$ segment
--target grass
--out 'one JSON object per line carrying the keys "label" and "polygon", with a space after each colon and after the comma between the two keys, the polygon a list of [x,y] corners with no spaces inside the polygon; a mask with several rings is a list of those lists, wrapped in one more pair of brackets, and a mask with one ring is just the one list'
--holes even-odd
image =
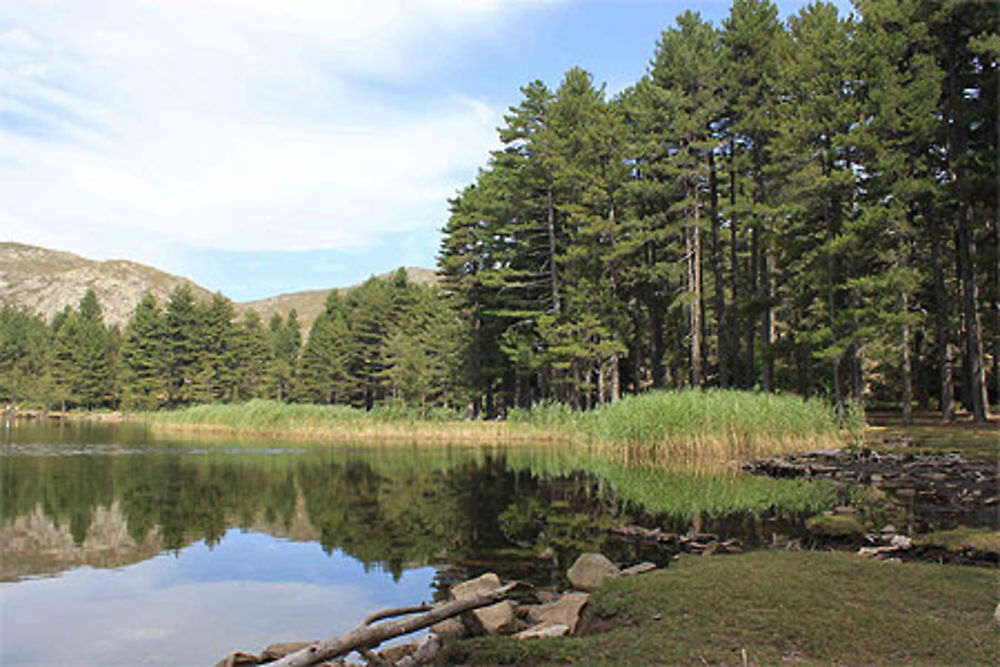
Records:
{"label": "grass", "polygon": [[369,412],[345,406],[324,406],[308,404],[289,404],[268,400],[256,399],[244,403],[201,405],[177,410],[138,413],[131,418],[148,425],[155,431],[264,437],[322,441],[357,442],[368,440],[413,442],[423,440],[438,442],[503,443],[521,434],[510,433],[503,423],[484,421],[465,421],[456,413],[444,410],[433,410],[422,413],[418,410],[392,406],[379,407]]}
{"label": "grass", "polygon": [[844,425],[828,403],[791,396],[724,390],[687,390],[630,396],[607,406],[586,412],[575,412],[563,405],[545,403],[530,410],[513,410],[505,422],[463,420],[459,413],[441,410],[424,413],[403,407],[381,407],[368,412],[343,406],[297,405],[256,399],[242,404],[198,406],[181,410],[143,413],[136,418],[159,430],[350,441],[373,439],[415,442],[490,443],[494,444],[556,442],[590,445],[629,456],[629,463],[650,463],[660,467],[700,471],[717,471],[735,461],[816,447],[841,446],[861,427],[856,417]]}
{"label": "grass", "polygon": [[1000,554],[1000,531],[962,527],[953,530],[941,531],[918,537],[913,541],[917,546],[938,547],[950,552],[958,554],[968,553],[989,554]]}
{"label": "grass", "polygon": [[637,577],[608,581],[592,598],[583,623],[606,631],[579,637],[526,641],[495,637],[449,644],[442,662],[474,664],[546,664],[572,662],[593,665],[782,663],[791,662],[850,664],[995,664],[1000,653],[1000,634],[992,627],[999,573],[988,569],[917,563],[894,563],[864,560],[849,554],[829,552],[768,552],[711,558],[687,556],[665,570]]}

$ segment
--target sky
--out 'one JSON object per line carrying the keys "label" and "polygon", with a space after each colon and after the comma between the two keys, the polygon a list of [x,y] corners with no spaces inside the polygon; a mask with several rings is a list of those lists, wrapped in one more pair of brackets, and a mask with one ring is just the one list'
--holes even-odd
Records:
{"label": "sky", "polygon": [[[659,35],[688,7],[719,25],[728,13],[728,0],[0,0],[0,239],[70,251],[94,259],[130,259],[190,278],[239,302],[299,290],[349,285],[402,265],[433,268],[450,198],[472,181],[494,147],[504,111],[520,101],[520,87],[538,78],[555,89],[566,69],[581,65],[613,95],[643,76]],[[805,1],[778,0],[782,18],[796,12]],[[843,14],[849,11],[849,0],[835,1]]]}

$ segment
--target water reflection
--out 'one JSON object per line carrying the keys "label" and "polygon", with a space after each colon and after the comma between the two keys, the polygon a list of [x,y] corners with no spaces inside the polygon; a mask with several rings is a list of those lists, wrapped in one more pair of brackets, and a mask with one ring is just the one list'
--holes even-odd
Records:
{"label": "water reflection", "polygon": [[81,567],[57,577],[0,584],[1,629],[0,665],[77,664],[109,665],[128,664],[210,664],[235,648],[261,648],[272,641],[317,639],[348,630],[364,615],[378,609],[430,599],[435,569],[427,567],[412,569],[397,578],[387,573],[374,573],[356,560],[339,552],[325,553],[315,544],[290,542],[262,534],[229,530],[214,548],[202,542],[119,569],[106,570]]}

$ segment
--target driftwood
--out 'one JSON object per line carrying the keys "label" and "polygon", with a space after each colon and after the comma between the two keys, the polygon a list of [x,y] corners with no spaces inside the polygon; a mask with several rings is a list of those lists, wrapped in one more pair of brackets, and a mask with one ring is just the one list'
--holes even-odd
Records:
{"label": "driftwood", "polygon": [[[381,611],[369,616],[359,625],[345,634],[314,643],[269,665],[276,667],[308,667],[343,656],[353,651],[367,651],[392,638],[412,633],[468,611],[497,603],[505,599],[510,590],[517,586],[519,582],[513,582],[487,593],[434,606],[424,605]],[[421,615],[379,623],[375,625],[370,625],[379,620],[416,613]]]}

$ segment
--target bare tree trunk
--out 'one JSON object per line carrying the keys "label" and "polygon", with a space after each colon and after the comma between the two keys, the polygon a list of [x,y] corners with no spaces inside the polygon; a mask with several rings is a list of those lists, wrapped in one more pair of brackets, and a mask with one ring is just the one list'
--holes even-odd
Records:
{"label": "bare tree trunk", "polygon": [[547,229],[549,249],[548,259],[549,263],[550,286],[553,312],[557,313],[561,311],[558,289],[558,281],[556,261],[557,246],[555,224],[555,207],[551,185],[550,185],[547,191],[546,203],[547,213]]}
{"label": "bare tree trunk", "polygon": [[902,362],[901,366],[902,382],[902,420],[904,425],[911,425],[913,421],[912,408],[912,387],[910,341],[910,330],[908,310],[909,306],[908,297],[904,288],[900,288],[900,301],[902,313],[902,337],[901,344]]}
{"label": "bare tree trunk", "polygon": [[932,270],[934,274],[934,282],[937,347],[937,358],[939,373],[939,406],[942,420],[949,423],[954,417],[954,389],[953,370],[949,337],[948,307],[944,277],[944,268],[942,258],[942,243],[936,211],[931,213]]}
{"label": "bare tree trunk", "polygon": [[726,308],[723,289],[722,258],[720,238],[719,203],[717,172],[714,159],[714,152],[710,150],[708,154],[710,173],[709,181],[710,193],[710,207],[712,242],[712,267],[714,283],[714,303],[716,322],[716,337],[719,386],[724,387],[729,387],[729,369],[726,338],[727,334]]}
{"label": "bare tree trunk", "polygon": [[735,164],[735,137],[730,136],[729,146],[730,160],[729,216],[730,220],[730,267],[731,271],[730,284],[731,295],[729,311],[732,315],[730,328],[732,342],[726,341],[733,353],[732,358],[734,385],[739,386],[738,371],[739,342],[738,337],[739,318],[737,301],[739,278],[737,225],[736,212],[736,202],[737,182]]}
{"label": "bare tree trunk", "polygon": [[975,246],[968,220],[971,215],[971,206],[967,205],[960,219],[958,234],[959,238],[958,254],[961,273],[962,304],[965,323],[965,339],[966,355],[964,372],[968,389],[968,406],[975,422],[986,422],[988,411],[983,353],[981,320],[978,308],[978,292],[973,269]]}
{"label": "bare tree trunk", "polygon": [[611,401],[616,402],[620,400],[621,396],[620,360],[620,355],[616,353],[612,355],[611,364]]}
{"label": "bare tree trunk", "polygon": [[[412,633],[468,611],[497,603],[505,599],[510,590],[517,586],[515,582],[481,595],[453,601],[431,608],[424,605],[381,612],[370,617],[348,633],[315,643],[270,664],[274,667],[308,667],[332,660],[356,650],[368,650],[391,638]],[[421,611],[425,612],[418,616],[382,622],[377,625],[370,625],[376,621],[403,614],[412,614]]]}
{"label": "bare tree trunk", "polygon": [[[755,353],[757,318],[757,304],[752,302],[747,309],[746,324],[747,338],[746,342],[747,376],[746,380],[747,388],[753,389],[756,383],[756,360]],[[751,277],[749,292],[754,302],[759,298],[759,226],[755,220],[751,230],[751,247],[750,268],[749,272]]]}
{"label": "bare tree trunk", "polygon": [[686,229],[685,238],[688,272],[689,311],[690,333],[690,348],[691,368],[690,379],[692,387],[700,387],[702,382],[701,333],[701,315],[700,232],[699,224],[700,202],[697,188],[695,185],[694,200],[694,225]]}

